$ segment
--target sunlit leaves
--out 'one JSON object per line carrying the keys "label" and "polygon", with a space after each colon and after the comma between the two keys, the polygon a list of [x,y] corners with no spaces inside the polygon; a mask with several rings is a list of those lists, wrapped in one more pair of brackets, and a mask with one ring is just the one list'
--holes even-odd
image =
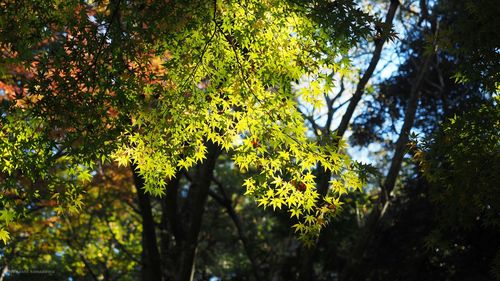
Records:
{"label": "sunlit leaves", "polygon": [[[92,11],[96,19],[109,22],[106,34],[97,33],[93,36],[76,32],[80,26],[93,25],[86,16],[78,20],[60,44],[53,47],[56,56],[41,56],[43,63],[36,70],[32,91],[41,97],[31,104],[38,117],[27,120],[19,117],[20,129],[13,125],[4,134],[18,139],[1,145],[3,171],[9,175],[20,165],[25,165],[11,151],[24,155],[41,153],[43,157],[30,157],[41,171],[30,174],[33,186],[35,179],[47,177],[48,195],[59,204],[55,211],[75,213],[83,206],[79,188],[93,178],[93,164],[98,159],[114,159],[120,167],[132,164],[144,179],[146,192],[156,196],[164,196],[167,181],[181,171],[189,170],[206,158],[208,143],[214,143],[232,158],[236,168],[246,175],[246,194],[254,197],[261,206],[277,210],[285,208],[298,223],[297,231],[303,239],[313,238],[340,206],[338,199],[349,190],[360,188],[360,183],[350,169],[350,161],[343,151],[343,143],[332,139],[320,142],[308,138],[303,118],[297,108],[299,103],[317,110],[322,106],[323,94],[334,87],[331,71],[343,71],[345,66],[342,56],[346,51],[316,23],[309,18],[306,7],[278,0],[251,1],[216,1],[212,11],[198,10],[179,26],[184,27],[174,32],[167,32],[167,28],[157,25],[149,31],[142,23],[154,23],[141,18],[135,18],[126,11],[121,11],[121,19],[130,32],[115,32],[116,27],[111,25],[114,7]],[[319,166],[335,174],[333,188],[321,196],[317,190],[314,175]],[[55,163],[51,171],[42,171],[48,163]],[[69,108],[63,113],[58,112],[61,107]],[[42,112],[51,118],[40,118]],[[101,51],[94,55],[92,47]]]}
{"label": "sunlit leaves", "polygon": [[4,243],[5,244],[10,239],[10,235],[9,234],[4,228],[0,228],[0,241],[1,239]]}
{"label": "sunlit leaves", "polygon": [[[290,6],[279,1],[245,1],[240,3],[218,3],[216,17],[209,22],[196,24],[152,48],[168,50],[169,58],[164,61],[168,82],[146,87],[144,96],[158,98],[147,102],[145,110],[138,111],[132,119],[132,129],[122,136],[124,145],[114,152],[114,158],[122,166],[131,161],[138,167],[138,172],[144,177],[146,191],[156,195],[164,194],[165,181],[174,176],[177,170],[187,170],[205,159],[207,141],[213,142],[232,155],[235,165],[250,177],[245,182],[246,194],[255,197],[259,205],[277,210],[287,208],[292,216],[301,221],[304,227],[299,227],[298,232],[302,237],[308,236],[312,230],[315,234],[333,212],[333,207],[328,215],[321,207],[330,199],[321,197],[316,189],[313,172],[319,164],[338,175],[344,192],[349,188],[360,188],[354,174],[348,171],[349,161],[345,155],[338,153],[338,147],[320,145],[306,136],[307,129],[297,107],[297,98],[319,109],[323,92],[332,87],[327,75],[318,75],[325,69],[338,69],[329,55],[335,50],[321,31],[305,16]],[[297,92],[291,85],[303,77],[315,77]],[[328,196],[344,193],[331,191]]]}

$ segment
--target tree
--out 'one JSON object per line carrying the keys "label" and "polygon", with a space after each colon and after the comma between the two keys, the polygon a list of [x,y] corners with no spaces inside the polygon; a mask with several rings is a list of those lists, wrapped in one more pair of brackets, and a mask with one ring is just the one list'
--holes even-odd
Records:
{"label": "tree", "polygon": [[[299,100],[318,108],[318,97],[333,84],[332,76],[323,74],[323,69],[339,71],[348,65],[337,57],[345,53],[353,37],[347,31],[364,29],[357,17],[366,17],[348,1],[332,9],[354,11],[354,22],[346,16],[344,25],[337,28],[325,19],[320,26],[321,17],[315,4],[301,5],[279,1],[249,1],[238,3],[227,1],[201,1],[171,4],[147,1],[130,3],[113,1],[51,3],[42,1],[25,3],[22,10],[14,9],[18,3],[5,2],[2,9],[1,46],[10,68],[9,80],[2,83],[8,91],[2,111],[2,159],[4,177],[9,184],[4,190],[16,192],[20,180],[28,180],[30,189],[21,191],[23,196],[35,196],[39,190],[49,186],[46,196],[58,199],[60,213],[67,208],[77,212],[82,202],[80,181],[88,180],[97,166],[113,158],[120,165],[131,165],[142,219],[142,274],[144,279],[160,281],[162,273],[159,246],[165,251],[174,247],[170,259],[178,270],[176,276],[168,276],[175,271],[162,272],[166,278],[185,280],[193,278],[194,259],[205,205],[218,157],[223,153],[229,155],[241,171],[250,175],[244,183],[248,195],[255,197],[261,206],[279,209],[286,207],[296,222],[294,229],[306,243],[311,243],[340,206],[340,195],[348,190],[360,189],[360,183],[343,148],[344,143],[317,142],[308,138],[302,117],[296,108]],[[161,214],[175,240],[169,247],[166,235],[158,240],[152,195],[166,197]],[[331,189],[319,193],[315,187],[313,172],[317,164],[336,175]],[[176,208],[177,193],[182,175],[191,180],[183,209]],[[292,85],[302,77],[308,77],[309,84],[297,92]],[[4,200],[3,208],[11,214],[12,201]],[[164,20],[164,14],[173,15],[173,21]],[[333,32],[344,37],[331,38]],[[63,188],[73,181],[72,189]]]}
{"label": "tree", "polygon": [[45,279],[49,278],[64,279],[72,278],[82,280],[136,280],[139,275],[140,261],[140,217],[135,211],[134,200],[135,196],[130,171],[107,165],[99,168],[92,181],[86,182],[83,186],[86,195],[82,199],[85,209],[73,214],[61,213],[57,211],[59,207],[56,200],[41,200],[37,202],[31,202],[30,208],[24,216],[9,224],[9,230],[12,234],[11,240],[2,248],[2,276],[3,280]]}
{"label": "tree", "polygon": [[[411,149],[414,145],[408,140],[414,118],[417,122],[415,130],[422,137],[432,138],[436,131],[442,130],[441,123],[456,114],[466,115],[467,123],[475,124],[474,117],[466,111],[475,111],[475,107],[491,106],[493,85],[498,82],[488,67],[484,69],[486,76],[470,76],[466,83],[456,84],[456,70],[476,67],[473,56],[469,56],[467,48],[462,46],[454,49],[442,44],[442,40],[447,40],[448,32],[463,32],[448,20],[462,11],[460,7],[454,10],[443,1],[430,10],[421,6],[419,11],[427,11],[423,20],[432,28],[432,18],[437,18],[440,23],[433,22],[440,35],[434,38],[434,45],[439,46],[436,57],[422,74],[426,59],[432,52],[424,46],[432,37],[418,30],[407,38],[412,48],[408,49],[406,61],[400,67],[396,75],[382,83],[372,99],[368,99],[367,110],[356,119],[352,139],[359,144],[366,144],[386,138],[394,139],[395,125],[400,119],[403,124],[396,143],[387,141],[384,145],[389,148],[395,146],[394,154],[389,158],[390,164],[387,177],[381,181],[379,198],[387,202],[382,209],[371,211],[379,215],[368,217],[359,241],[354,249],[359,249],[358,254],[354,254],[353,264],[341,278],[347,280],[382,279],[402,279],[423,278],[405,269],[410,264],[417,263],[431,275],[438,275],[436,267],[447,265],[450,269],[444,275],[459,279],[460,272],[467,276],[475,276],[481,280],[491,277],[487,272],[496,256],[495,243],[491,244],[494,249],[486,251],[480,239],[493,237],[498,230],[494,228],[485,229],[475,223],[471,232],[462,228],[457,231],[449,231],[459,226],[455,223],[448,224],[443,221],[433,221],[432,217],[446,210],[455,213],[460,220],[467,220],[467,212],[450,209],[441,204],[460,205],[458,197],[459,192],[468,197],[482,190],[480,183],[474,182],[467,188],[463,186],[463,178],[456,176],[457,181],[448,185],[447,190],[454,190],[453,194],[439,202],[422,199],[417,196],[432,196],[433,192],[446,194],[443,184],[435,186],[420,179],[424,175],[413,165],[401,166],[405,154],[409,152],[421,159],[421,154]],[[424,174],[441,171],[441,157],[449,158],[444,151],[434,147],[438,152],[428,157],[440,163],[427,170]],[[452,146],[457,148],[456,152],[464,156],[461,163],[466,163],[467,169],[478,170],[482,169],[465,159],[474,159],[463,146]],[[462,132],[470,136],[484,136],[483,130],[488,131],[491,125],[471,125],[475,128],[481,127],[482,134],[470,127]],[[496,192],[490,181],[482,187],[485,195],[491,196]],[[394,189],[399,168],[406,170],[398,189]],[[491,49],[487,46],[497,39],[492,35],[485,44],[482,55],[487,56]],[[464,264],[473,263],[477,258],[490,265],[474,268]],[[460,252],[442,244],[470,249],[463,253],[467,257],[459,258]],[[408,237],[406,242],[391,241],[399,234]],[[494,124],[498,118],[488,114],[484,117]],[[416,228],[414,232],[402,230],[406,224]],[[408,253],[408,247],[420,249],[421,253]],[[482,26],[476,34],[487,32],[488,26]],[[458,133],[447,136],[456,140],[462,138]],[[398,250],[389,254],[393,259],[385,257],[392,247]],[[486,175],[496,169],[494,164],[487,169]],[[366,266],[374,266],[364,271],[355,270]],[[489,147],[489,141],[485,140],[479,145]],[[478,200],[480,205],[488,204],[489,200]],[[494,134],[485,138],[497,142]],[[459,21],[471,18],[458,16]],[[480,177],[488,181],[492,176]],[[449,215],[441,218],[449,222]],[[410,78],[421,76],[420,81]],[[478,204],[471,208],[478,211]],[[410,212],[421,212],[418,216]],[[415,100],[415,93],[421,96]],[[439,231],[443,226],[445,234]],[[430,208],[425,213],[422,208]],[[436,254],[430,251],[445,252]],[[396,269],[387,268],[389,264]],[[443,7],[450,9],[443,12]],[[499,158],[493,154],[492,159]],[[408,264],[404,261],[409,257]]]}

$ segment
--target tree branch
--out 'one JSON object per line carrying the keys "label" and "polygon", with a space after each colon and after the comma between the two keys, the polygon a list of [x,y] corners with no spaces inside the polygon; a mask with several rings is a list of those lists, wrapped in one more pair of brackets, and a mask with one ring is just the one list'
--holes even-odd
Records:
{"label": "tree branch", "polygon": [[393,20],[397,9],[399,5],[399,1],[395,0],[391,0],[384,24],[384,27],[382,31],[381,38],[375,41],[375,48],[371,60],[367,69],[360,80],[353,95],[346,111],[342,118],[339,126],[337,130],[337,137],[342,138],[346,131],[348,127],[349,123],[360,100],[364,92],[364,90],[374,71],[380,59],[382,50],[385,42],[389,36],[392,25]]}

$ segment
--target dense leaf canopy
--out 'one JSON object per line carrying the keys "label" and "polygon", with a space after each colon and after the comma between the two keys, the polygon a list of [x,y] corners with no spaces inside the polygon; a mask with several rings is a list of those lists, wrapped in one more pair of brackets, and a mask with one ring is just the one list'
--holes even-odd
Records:
{"label": "dense leaf canopy", "polygon": [[[329,30],[317,26],[306,8],[278,1],[206,2],[147,7],[119,1],[87,4],[76,2],[42,3],[34,3],[19,11],[13,11],[11,2],[6,4],[2,46],[12,65],[17,65],[19,72],[14,74],[19,81],[7,94],[8,107],[4,115],[2,152],[3,172],[11,178],[14,192],[17,178],[9,176],[18,173],[30,180],[33,188],[25,194],[39,192],[40,179],[48,186],[52,196],[68,202],[67,207],[74,211],[81,206],[77,183],[68,186],[67,180],[87,181],[97,160],[114,159],[122,166],[132,162],[144,178],[146,191],[157,196],[164,196],[166,183],[182,169],[188,169],[205,158],[208,143],[213,143],[232,156],[236,165],[250,176],[245,183],[248,194],[256,197],[260,205],[277,209],[285,207],[299,220],[295,227],[301,237],[314,237],[322,226],[340,205],[339,196],[351,189],[360,189],[360,182],[350,168],[350,161],[332,139],[331,145],[319,145],[307,137],[304,121],[297,108],[298,99],[315,108],[320,107],[322,94],[333,86],[332,73],[345,71],[346,63],[343,59],[349,37],[332,38]],[[315,188],[313,169],[318,165],[335,173],[331,191],[321,197]],[[156,20],[156,13],[180,15],[176,25]],[[62,170],[60,179],[47,167]],[[308,84],[296,83],[305,76]],[[15,34],[11,29],[20,27]]]}

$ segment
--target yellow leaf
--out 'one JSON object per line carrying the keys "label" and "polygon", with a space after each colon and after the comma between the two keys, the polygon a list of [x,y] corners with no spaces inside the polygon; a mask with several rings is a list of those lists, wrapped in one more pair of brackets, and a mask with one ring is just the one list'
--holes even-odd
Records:
{"label": "yellow leaf", "polygon": [[10,237],[9,232],[7,232],[4,228],[0,228],[0,238],[4,243],[5,245],[9,239],[10,241]]}

